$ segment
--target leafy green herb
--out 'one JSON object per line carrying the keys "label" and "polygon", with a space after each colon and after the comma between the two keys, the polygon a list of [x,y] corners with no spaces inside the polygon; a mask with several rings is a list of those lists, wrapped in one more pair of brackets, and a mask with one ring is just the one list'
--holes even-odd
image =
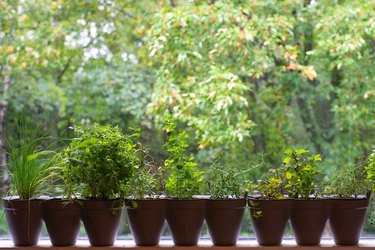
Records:
{"label": "leafy green herb", "polygon": [[193,157],[186,156],[186,149],[188,145],[186,141],[188,138],[186,131],[178,133],[174,119],[169,116],[165,119],[164,131],[165,130],[168,137],[167,141],[164,145],[170,156],[165,160],[164,165],[169,171],[169,175],[166,181],[166,191],[168,195],[180,199],[189,199],[201,192],[202,188],[203,173],[197,169]]}
{"label": "leafy green herb", "polygon": [[76,138],[73,139],[69,147],[64,150],[63,155],[64,164],[62,167],[62,176],[67,186],[67,192],[68,198],[78,190],[82,190],[82,196],[95,199],[107,199],[116,198],[122,194],[121,187],[129,181],[141,164],[138,147],[134,140],[139,137],[139,130],[134,130],[131,135],[124,135],[118,128],[108,125],[103,126],[96,124],[92,126],[80,126],[76,125],[73,127]]}
{"label": "leafy green herb", "polygon": [[309,154],[309,150],[303,149],[296,150],[294,149],[287,149],[285,152],[286,156],[283,161],[285,172],[285,177],[287,182],[285,188],[290,197],[297,198],[308,198],[312,195],[316,195],[316,188],[317,180],[316,176],[322,172],[316,169],[318,164],[321,160],[320,154],[315,154],[313,155]]}
{"label": "leafy green herb", "polygon": [[280,170],[281,169],[269,169],[270,175],[267,179],[263,180],[259,180],[257,184],[252,184],[252,189],[256,191],[260,194],[262,199],[284,199],[284,191],[285,181],[286,179],[284,175]]}

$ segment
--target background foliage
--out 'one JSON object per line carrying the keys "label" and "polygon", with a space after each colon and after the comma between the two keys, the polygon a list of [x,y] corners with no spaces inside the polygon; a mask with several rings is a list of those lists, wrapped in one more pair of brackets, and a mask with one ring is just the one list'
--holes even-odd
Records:
{"label": "background foliage", "polygon": [[[271,169],[280,166],[283,150],[289,146],[308,149],[323,156],[321,170],[331,175],[353,166],[363,154],[368,155],[375,146],[375,68],[373,64],[375,57],[375,6],[373,1],[361,0],[262,0],[156,0],[152,1],[144,0],[0,0],[0,79],[1,85],[0,130],[11,136],[15,133],[15,118],[20,113],[27,113],[30,121],[41,125],[44,131],[57,138],[70,138],[69,123],[71,118],[83,123],[110,123],[118,125],[125,131],[131,126],[142,128],[142,139],[158,162],[162,162],[167,155],[163,148],[165,137],[160,128],[165,115],[171,113],[179,122],[179,130],[187,129],[190,139],[188,151],[202,167],[209,165],[219,151],[222,156],[223,165],[245,169],[261,154],[268,152],[264,159]],[[249,178],[255,180],[268,170],[260,169],[249,174]],[[7,178],[4,174],[3,187]]]}

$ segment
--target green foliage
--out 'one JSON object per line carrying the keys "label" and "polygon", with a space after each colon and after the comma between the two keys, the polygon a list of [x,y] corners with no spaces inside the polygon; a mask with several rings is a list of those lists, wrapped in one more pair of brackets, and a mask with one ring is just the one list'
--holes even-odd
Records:
{"label": "green foliage", "polygon": [[165,120],[164,129],[168,137],[167,141],[164,145],[169,155],[164,164],[165,168],[170,171],[166,182],[166,192],[169,196],[180,199],[188,199],[193,198],[194,195],[199,195],[202,189],[203,173],[197,169],[193,157],[187,156],[186,151],[188,145],[186,141],[188,137],[186,131],[178,133],[174,119],[169,115]]}
{"label": "green foliage", "polygon": [[313,155],[309,154],[309,150],[303,149],[296,150],[294,149],[287,149],[285,152],[286,156],[283,161],[285,172],[286,183],[285,188],[290,197],[297,198],[308,198],[312,195],[317,195],[317,175],[321,173],[321,171],[316,169],[318,164],[321,160],[320,154]]}
{"label": "green foliage", "polygon": [[329,184],[326,188],[325,193],[331,195],[336,198],[355,198],[361,195],[367,195],[368,188],[365,183],[365,178],[363,169],[359,166],[358,168],[352,168],[344,170],[340,173],[339,173],[331,180]]}
{"label": "green foliage", "polygon": [[264,180],[260,180],[256,183],[258,184],[252,184],[250,188],[256,192],[256,194],[260,194],[262,199],[267,199],[271,200],[278,199],[285,199],[284,195],[285,195],[284,191],[285,181],[286,180],[284,174],[278,169],[270,169],[269,171],[270,175]]}
{"label": "green foliage", "polygon": [[62,155],[64,163],[62,167],[62,177],[67,185],[68,197],[80,187],[82,187],[82,196],[95,199],[106,199],[117,198],[121,193],[121,186],[134,176],[135,170],[141,165],[139,151],[134,140],[139,137],[139,131],[135,130],[132,134],[128,136],[123,134],[118,127],[107,125],[102,126],[95,123],[93,126],[84,126],[73,125],[74,133],[76,137],[72,140],[68,148],[64,150]]}
{"label": "green foliage", "polygon": [[373,193],[375,190],[375,151],[373,151],[368,158],[366,164],[365,163],[366,178],[366,182],[369,184],[372,191]]}
{"label": "green foliage", "polygon": [[[270,163],[276,163],[286,145],[310,148],[324,153],[324,166],[334,174],[330,166],[348,167],[354,163],[357,156],[372,148],[375,141],[366,135],[374,133],[373,108],[375,104],[374,90],[375,69],[372,65],[375,58],[373,39],[375,31],[374,20],[375,12],[372,2],[367,0],[349,1],[276,1],[238,1],[222,0],[218,1],[196,1],[186,4],[180,1],[172,7],[165,3],[153,18],[146,37],[152,61],[157,71],[152,101],[150,108],[160,121],[169,109],[178,120],[185,122],[195,132],[201,148],[214,147],[238,153],[235,158],[245,158],[263,152],[276,152]],[[233,165],[234,161],[227,161],[224,165]],[[238,143],[232,140],[243,141]]]}
{"label": "green foliage", "polygon": [[246,182],[244,176],[245,173],[252,169],[241,171],[237,168],[233,167],[225,167],[219,164],[217,158],[214,162],[205,173],[204,178],[204,182],[207,191],[211,198],[216,199],[221,199],[242,198],[246,196],[247,191],[246,186]]}
{"label": "green foliage", "polygon": [[136,169],[134,176],[127,181],[125,185],[124,183],[121,188],[124,195],[124,197],[130,196],[130,198],[135,199],[151,199],[159,196],[163,194],[163,179],[164,169],[161,167],[157,167],[152,159],[150,159],[150,155],[146,149],[142,148],[140,152],[141,153],[140,162],[141,163],[138,169]]}
{"label": "green foliage", "polygon": [[8,157],[9,161],[7,166],[9,171],[10,177],[9,181],[11,189],[11,195],[19,195],[20,199],[29,199],[38,194],[42,193],[45,188],[44,183],[53,176],[55,152],[53,151],[43,149],[43,143],[46,138],[37,136],[38,128],[33,127],[27,122],[25,118],[20,118],[17,128],[17,137],[11,139],[6,137],[6,143],[7,149],[4,149]]}

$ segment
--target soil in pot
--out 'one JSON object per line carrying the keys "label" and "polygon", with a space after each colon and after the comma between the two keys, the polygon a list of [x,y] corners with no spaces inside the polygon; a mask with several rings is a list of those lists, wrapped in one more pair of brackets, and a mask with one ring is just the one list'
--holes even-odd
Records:
{"label": "soil in pot", "polygon": [[166,211],[166,199],[150,199],[148,200],[130,200],[126,201],[127,213],[130,227],[135,243],[140,246],[147,246],[158,245],[159,243],[165,221]]}
{"label": "soil in pot", "polygon": [[290,218],[291,206],[292,201],[288,199],[272,200],[250,199],[249,204],[253,228],[257,241],[259,245],[270,246],[280,245],[282,241],[285,229],[289,219]]}
{"label": "soil in pot", "polygon": [[49,199],[41,202],[42,212],[42,217],[47,229],[52,245],[57,246],[70,246],[75,245],[80,228],[80,220],[81,206],[76,202],[69,202],[65,200],[57,199]]}
{"label": "soil in pot", "polygon": [[16,246],[32,246],[37,244],[39,240],[43,223],[42,220],[40,204],[41,201],[36,199],[28,200],[21,200],[15,197],[4,197],[3,200],[3,205],[5,212],[5,214],[9,229],[13,241]]}
{"label": "soil in pot", "polygon": [[337,245],[357,245],[362,232],[366,217],[367,210],[369,203],[368,199],[335,199],[331,201],[332,205],[331,214],[330,212],[329,220],[334,240]]}
{"label": "soil in pot", "polygon": [[205,219],[207,223],[208,228],[211,239],[214,245],[219,246],[228,246],[236,244],[241,227],[242,223],[242,220],[246,204],[246,199],[238,199],[216,200],[210,199],[206,201],[206,206]]}
{"label": "soil in pot", "polygon": [[184,200],[171,199],[167,201],[167,208],[166,219],[168,223],[172,236],[173,241],[175,245],[180,246],[190,246],[197,245],[200,235],[202,227],[204,221],[205,211],[205,200],[200,199]]}
{"label": "soil in pot", "polygon": [[121,208],[122,206],[120,200],[82,200],[83,207],[81,211],[81,219],[84,225],[89,241],[92,246],[110,246],[114,244],[118,232],[121,215]]}
{"label": "soil in pot", "polygon": [[330,211],[330,200],[322,199],[311,200],[307,199],[298,199],[292,201],[292,207],[291,218],[290,218],[292,230],[296,241],[298,245],[316,245],[320,244],[321,239]]}

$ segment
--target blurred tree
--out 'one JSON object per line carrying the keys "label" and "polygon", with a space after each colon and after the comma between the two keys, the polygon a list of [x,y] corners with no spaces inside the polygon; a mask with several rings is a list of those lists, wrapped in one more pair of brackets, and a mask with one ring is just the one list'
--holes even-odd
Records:
{"label": "blurred tree", "polygon": [[375,6],[373,1],[294,0],[286,1],[269,0],[265,1],[219,0],[215,1],[174,1],[173,6],[167,5],[156,15],[148,35],[150,54],[157,71],[151,109],[160,118],[170,111],[178,119],[185,122],[195,131],[201,148],[212,145],[226,151],[235,162],[239,158],[249,159],[249,155],[266,152],[276,152],[269,161],[276,163],[286,145],[306,146],[324,155],[327,160],[324,164],[344,167],[354,163],[358,155],[374,147],[375,69],[372,65],[375,58]]}
{"label": "blurred tree", "polygon": [[[28,0],[24,1],[4,0],[0,2],[0,65],[1,95],[0,118],[0,146],[4,148],[3,132],[7,129],[7,133],[12,134],[14,116],[21,112],[28,113],[34,122],[42,123],[52,136],[59,137],[66,129],[67,121],[72,117],[88,120],[120,122],[117,115],[122,112],[125,116],[137,114],[130,119],[140,118],[144,112],[151,92],[145,93],[152,81],[151,72],[147,66],[139,63],[138,58],[142,58],[142,37],[135,33],[135,29],[147,9],[155,10],[153,1],[117,1],[95,0],[91,1],[45,0]],[[1,155],[1,164],[5,166],[5,155]],[[3,182],[4,186],[8,177],[5,172]],[[115,111],[108,107],[115,107]],[[117,120],[110,120],[115,116]],[[115,93],[117,97],[111,95]]]}

